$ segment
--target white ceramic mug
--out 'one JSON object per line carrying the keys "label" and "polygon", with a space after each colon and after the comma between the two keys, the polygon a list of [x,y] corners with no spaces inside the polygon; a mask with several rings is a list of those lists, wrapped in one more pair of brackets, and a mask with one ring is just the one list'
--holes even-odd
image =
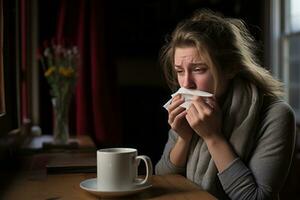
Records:
{"label": "white ceramic mug", "polygon": [[[109,148],[107,149],[101,149],[97,151],[97,181],[98,189],[110,191],[119,190],[124,190],[131,189],[138,186],[142,186],[148,184],[149,179],[152,175],[152,165],[151,160],[148,156],[142,155],[138,155],[137,149],[129,148]],[[146,170],[146,175],[144,179],[137,179],[138,171],[138,166],[141,159],[145,162]]]}

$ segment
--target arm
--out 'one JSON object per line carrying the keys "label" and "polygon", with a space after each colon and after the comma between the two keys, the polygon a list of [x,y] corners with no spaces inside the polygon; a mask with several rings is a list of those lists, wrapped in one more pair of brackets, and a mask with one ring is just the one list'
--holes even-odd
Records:
{"label": "arm", "polygon": [[[185,108],[179,106],[185,101],[180,95],[176,95],[173,99],[171,104],[168,109],[168,122],[171,127],[171,131],[169,133],[169,139],[166,145],[164,153],[162,157],[161,161],[158,166],[168,166],[168,170],[158,170],[157,172],[165,171],[164,173],[170,172],[172,173],[176,173],[175,167],[179,169],[185,168],[189,146],[190,141],[192,137],[193,131],[187,122],[185,118],[186,113]],[[177,136],[174,138],[175,134]],[[165,168],[161,167],[159,168]]]}
{"label": "arm", "polygon": [[211,137],[207,138],[204,140],[217,168],[219,172],[221,172],[225,170],[237,157],[231,147],[227,140],[220,134],[213,134]]}
{"label": "arm", "polygon": [[206,99],[207,102],[205,103],[202,97],[195,98],[190,107],[187,111],[186,119],[190,125],[199,136],[203,139],[207,146],[209,152],[219,172],[221,172],[229,166],[229,164],[233,162],[237,157],[231,147],[231,146],[221,132],[221,126],[222,128],[221,120],[222,114],[220,109],[215,99],[216,98]]}
{"label": "arm", "polygon": [[171,129],[170,128],[168,140],[165,146],[165,148],[163,154],[161,158],[158,162],[155,167],[155,172],[157,175],[168,174],[183,174],[185,171],[185,167],[179,167],[173,164],[170,159],[170,153],[173,148],[175,145],[178,138],[178,135]]}
{"label": "arm", "polygon": [[190,136],[188,139],[184,139],[180,137],[179,136],[175,144],[173,149],[171,150],[170,155],[170,161],[175,165],[179,167],[183,167],[186,165],[188,150],[189,150],[189,146],[191,138]]}
{"label": "arm", "polygon": [[249,163],[243,163],[239,158],[235,160],[223,171],[218,174],[221,183],[225,191],[231,199],[272,199],[278,194],[283,185],[288,173],[292,158],[295,142],[295,122],[294,115],[291,109],[287,104],[281,103],[277,103],[277,105],[271,107],[263,118],[263,120],[260,131],[261,131],[261,136],[258,141],[257,147],[254,151]]}
{"label": "arm", "polygon": [[293,112],[289,106],[282,102],[275,103],[268,107],[263,113],[262,119],[258,134],[260,137],[249,163],[243,163],[234,153],[229,143],[222,137],[220,129],[221,123],[218,105],[211,101],[209,106],[203,103],[198,97],[187,112],[186,118],[191,126],[195,131],[205,142],[219,172],[219,178],[224,190],[231,199],[268,199],[273,197],[278,194],[283,184],[288,172],[292,157],[295,141],[295,121]]}

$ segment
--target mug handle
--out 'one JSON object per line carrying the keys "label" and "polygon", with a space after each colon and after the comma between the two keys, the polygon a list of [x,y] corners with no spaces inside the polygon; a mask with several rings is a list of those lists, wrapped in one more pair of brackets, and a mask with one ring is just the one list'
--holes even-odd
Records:
{"label": "mug handle", "polygon": [[148,156],[142,155],[136,157],[136,161],[138,164],[140,160],[143,160],[145,162],[146,170],[146,175],[145,179],[141,180],[143,181],[136,182],[136,185],[142,185],[148,182],[150,177],[151,177],[153,173],[153,169],[151,160]]}

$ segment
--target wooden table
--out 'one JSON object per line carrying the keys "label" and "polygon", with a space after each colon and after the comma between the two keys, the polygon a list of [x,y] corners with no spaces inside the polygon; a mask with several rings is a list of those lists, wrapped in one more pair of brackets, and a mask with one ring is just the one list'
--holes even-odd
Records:
{"label": "wooden table", "polygon": [[[23,155],[23,167],[15,173],[13,177],[5,178],[4,183],[0,189],[0,199],[11,200],[17,200],[21,199],[28,200],[93,200],[100,199],[80,188],[79,184],[83,181],[87,179],[96,177],[96,149],[87,137],[78,137],[79,149],[74,149],[46,150],[41,148],[41,141],[46,140],[39,137],[36,143],[29,143],[29,150],[30,154]],[[211,200],[215,198],[207,192],[202,190],[197,186],[182,176],[178,175],[168,175],[166,176],[152,176],[151,181],[152,187],[133,195],[119,198],[117,199],[136,199],[169,200],[178,200],[182,199],[189,200]]]}
{"label": "wooden table", "polygon": [[29,171],[33,172],[40,171],[39,173],[57,173],[92,172],[96,172],[96,147],[92,140],[89,136],[85,135],[74,137],[69,138],[71,142],[76,142],[77,145],[69,146],[65,148],[64,146],[57,146],[48,147],[44,148],[43,143],[53,141],[53,137],[48,135],[43,135],[41,136],[33,137],[26,141],[22,147],[22,152],[23,164],[25,161],[25,171]]}
{"label": "wooden table", "polygon": [[[34,176],[23,176],[14,181],[12,185],[6,191],[1,199],[10,200],[24,199],[33,200],[81,200],[79,199],[88,200],[96,200],[100,198],[94,196],[83,190],[79,186],[80,182],[86,179],[95,177],[97,174],[92,173],[81,174],[77,173],[75,174],[62,174],[56,175]],[[216,199],[207,192],[200,189],[194,184],[182,176],[178,175],[167,175],[163,176],[153,176],[151,180],[153,186],[137,194],[129,196],[117,198],[115,199],[134,199],[169,200],[178,200],[182,199],[189,200],[211,200]]]}

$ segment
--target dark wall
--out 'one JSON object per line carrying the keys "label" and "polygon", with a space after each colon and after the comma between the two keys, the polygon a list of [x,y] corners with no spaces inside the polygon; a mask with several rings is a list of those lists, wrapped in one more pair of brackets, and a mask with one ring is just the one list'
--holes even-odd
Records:
{"label": "dark wall", "polygon": [[107,29],[110,31],[108,36],[110,43],[114,48],[112,53],[117,56],[156,56],[158,51],[164,42],[166,34],[170,34],[178,22],[183,19],[190,16],[196,9],[207,8],[221,13],[228,17],[235,17],[243,19],[247,24],[252,34],[259,40],[263,40],[264,8],[264,1],[254,0],[187,0],[165,0],[161,1],[157,0],[149,1],[144,1],[133,0],[129,1],[108,1],[106,10],[107,22]]}
{"label": "dark wall", "polygon": [[[163,78],[162,71],[158,63],[158,53],[165,41],[166,36],[171,33],[179,21],[191,15],[193,11],[199,8],[206,8],[223,13],[226,16],[242,18],[248,24],[251,31],[258,41],[262,41],[263,37],[263,9],[262,2],[258,0],[166,0],[161,1],[157,0],[134,0],[126,1],[108,0],[103,4],[105,7],[104,12],[105,28],[104,33],[106,45],[106,53],[110,58],[112,63],[117,69],[118,88],[122,131],[123,135],[122,146],[127,146],[136,147],[141,153],[149,155],[155,164],[160,156],[167,138],[167,132],[169,128],[167,121],[167,113],[162,106],[170,96],[170,92],[165,83]],[[39,7],[40,18],[44,20],[40,24],[40,44],[44,40],[53,37],[56,28],[55,23],[55,17],[58,13],[59,0],[54,0],[50,1],[41,1]],[[41,101],[46,103],[41,103],[42,108],[39,110],[48,112],[41,112],[41,125],[44,132],[51,134],[51,122],[48,115],[51,111],[49,94],[44,92],[50,89],[41,75]]]}
{"label": "dark wall", "polygon": [[171,33],[179,21],[191,15],[194,10],[201,8],[206,8],[220,12],[226,16],[242,18],[248,25],[251,32],[260,43],[262,43],[263,37],[264,11],[263,2],[256,0],[229,0],[225,1],[217,0],[196,0],[182,1],[178,0],[150,1],[143,1],[133,0],[131,1],[111,1],[107,2],[106,19],[107,42],[113,59],[118,69],[118,74],[122,122],[123,138],[124,145],[138,148],[140,152],[144,153],[150,156],[155,164],[159,158],[167,138],[167,132],[169,128],[167,121],[167,113],[162,107],[163,103],[169,98],[170,92],[163,79],[162,72],[158,63],[158,53],[165,41],[166,36]]}

